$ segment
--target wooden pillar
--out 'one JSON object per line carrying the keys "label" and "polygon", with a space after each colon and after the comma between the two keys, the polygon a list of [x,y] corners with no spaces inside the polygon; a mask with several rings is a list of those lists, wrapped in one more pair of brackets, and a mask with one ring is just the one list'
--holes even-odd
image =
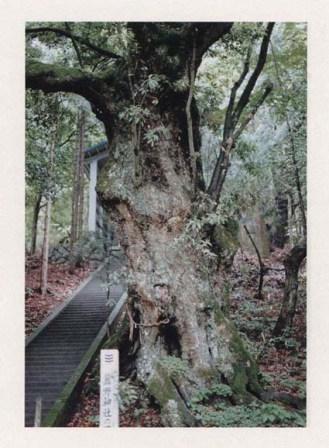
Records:
{"label": "wooden pillar", "polygon": [[97,176],[98,160],[93,160],[90,164],[89,188],[89,200],[88,223],[88,229],[91,233],[96,231],[96,218],[97,196],[96,190]]}

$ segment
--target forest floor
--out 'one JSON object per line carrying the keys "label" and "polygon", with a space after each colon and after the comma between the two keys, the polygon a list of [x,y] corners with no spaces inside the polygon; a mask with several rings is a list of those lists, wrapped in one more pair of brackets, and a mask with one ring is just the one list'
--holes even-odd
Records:
{"label": "forest floor", "polygon": [[288,249],[273,252],[270,258],[262,260],[266,267],[275,269],[268,272],[264,279],[262,300],[257,299],[258,279],[259,281],[257,258],[240,252],[235,257],[232,272],[230,276],[233,285],[230,306],[230,315],[244,338],[249,350],[256,359],[265,384],[277,392],[285,392],[297,396],[305,396],[306,382],[306,268],[305,264],[300,268],[299,283],[299,296],[292,330],[281,337],[273,338],[272,332],[281,308],[285,276],[282,261]]}
{"label": "forest floor", "polygon": [[58,306],[67,299],[70,295],[90,273],[91,269],[87,264],[80,268],[76,268],[72,274],[69,273],[69,269],[66,263],[61,264],[49,263],[48,270],[48,283],[47,294],[42,298],[40,288],[40,283],[41,261],[39,256],[26,257],[26,261],[25,296],[25,330],[26,336],[30,335],[51,313]]}
{"label": "forest floor", "polygon": [[[225,280],[232,288],[228,291],[230,316],[239,330],[249,350],[257,360],[261,374],[263,386],[279,392],[285,392],[296,397],[305,397],[306,379],[306,270],[303,266],[300,274],[299,299],[292,331],[280,338],[272,338],[272,331],[280,311],[284,284],[284,274],[282,261],[286,252],[282,250],[275,250],[269,258],[263,260],[266,266],[276,269],[268,271],[264,280],[262,301],[257,298],[258,278],[259,280],[257,258],[240,251],[236,254],[233,266],[230,273]],[[124,411],[120,413],[120,426],[127,427],[162,427],[158,409],[139,387],[130,380],[125,380],[123,385]],[[99,410],[99,375],[98,368],[96,364],[86,376],[80,399],[73,412],[67,426],[72,427],[97,427]]]}

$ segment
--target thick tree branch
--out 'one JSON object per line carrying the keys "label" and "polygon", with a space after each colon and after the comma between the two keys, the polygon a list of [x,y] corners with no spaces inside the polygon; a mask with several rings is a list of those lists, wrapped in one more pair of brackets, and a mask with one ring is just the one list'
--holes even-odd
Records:
{"label": "thick tree branch", "polygon": [[261,96],[252,108],[251,110],[242,122],[238,129],[234,132],[233,136],[234,140],[237,140],[243,131],[254,117],[258,109],[259,109],[273,89],[273,85],[272,84],[268,84],[264,90],[263,94]]}
{"label": "thick tree branch", "polygon": [[208,192],[215,201],[218,202],[220,197],[221,192],[225,181],[228,169],[230,165],[230,155],[235,144],[235,143],[249,123],[252,120],[260,106],[262,105],[269,94],[272,90],[273,87],[270,83],[265,89],[262,95],[253,107],[240,126],[232,135],[228,136],[221,146],[220,151],[213,174],[208,190]]}
{"label": "thick tree branch", "polygon": [[121,57],[116,54],[106,49],[94,44],[87,39],[77,35],[73,34],[71,31],[58,28],[48,27],[39,27],[35,28],[27,28],[25,33],[35,36],[42,33],[53,33],[59,36],[65,37],[71,39],[72,42],[76,41],[92,50],[97,53],[103,56],[114,59],[118,59]]}
{"label": "thick tree branch", "polygon": [[226,140],[231,134],[233,130],[233,121],[232,123],[233,115],[232,117],[235,102],[236,94],[238,90],[243,82],[249,71],[251,51],[252,47],[251,44],[248,49],[247,56],[244,65],[243,70],[238,80],[234,84],[231,90],[231,92],[228,106],[225,117],[224,130],[223,135],[223,139]]}
{"label": "thick tree branch", "polygon": [[263,103],[273,88],[272,84],[267,85],[262,95],[253,107],[250,112],[236,131],[236,128],[242,113],[250,100],[250,97],[253,90],[266,61],[267,52],[274,23],[269,23],[263,38],[256,66],[236,106],[235,105],[236,94],[248,74],[251,48],[249,48],[242,72],[239,78],[232,87],[228,107],[226,111],[224,124],[223,139],[212,177],[208,188],[208,192],[214,201],[218,202],[220,196],[230,163],[230,154],[235,145],[236,141],[254,116],[259,108]]}
{"label": "thick tree branch", "polygon": [[82,71],[81,69],[64,67],[57,65],[49,64],[45,64],[35,60],[28,60],[26,66],[26,87],[36,90],[41,90],[47,93],[64,92],[71,93],[75,93],[82,96],[90,102],[93,111],[96,115],[104,124],[109,140],[112,138],[113,130],[111,127],[113,123],[112,114],[110,109],[109,86],[109,76],[106,72],[101,76],[97,76],[91,73]]}
{"label": "thick tree branch", "polygon": [[[196,22],[191,25],[191,31],[196,30],[196,68],[200,65],[202,58],[204,54],[210,47],[212,45],[226,34],[229,33],[233,25],[233,22]],[[189,43],[190,39],[188,37],[187,42]]]}
{"label": "thick tree branch", "polygon": [[87,73],[79,69],[65,67],[53,64],[47,64],[34,60],[28,60],[26,66],[26,88],[40,89],[46,92],[56,92],[60,91],[78,93],[84,95],[91,88],[92,84],[99,82],[100,79],[89,73]]}
{"label": "thick tree branch", "polygon": [[[180,56],[181,61],[180,70],[185,70],[186,63],[190,57],[192,49],[191,44],[195,38],[196,48],[196,61],[195,65],[197,70],[201,62],[202,57],[209,47],[231,30],[234,22],[198,22],[184,23],[148,22],[144,23],[138,22],[129,22],[128,27],[133,31],[135,38],[139,45],[141,57],[144,61],[150,61],[154,55],[154,49],[156,45],[167,47],[168,51],[171,55],[175,54]],[[164,33],[162,28],[164,24],[169,32]],[[182,74],[179,69],[176,73]]]}
{"label": "thick tree branch", "polygon": [[[83,62],[81,53],[75,38],[72,34],[71,38],[72,44],[76,53],[80,67],[83,68]],[[71,30],[69,25],[66,21],[65,24],[65,26],[67,31],[71,33]]]}
{"label": "thick tree branch", "polygon": [[234,112],[234,123],[237,123],[242,113],[250,98],[250,96],[254,88],[264,66],[266,61],[269,43],[274,24],[275,23],[271,22],[267,25],[266,31],[263,38],[257,63],[255,68],[239,100]]}

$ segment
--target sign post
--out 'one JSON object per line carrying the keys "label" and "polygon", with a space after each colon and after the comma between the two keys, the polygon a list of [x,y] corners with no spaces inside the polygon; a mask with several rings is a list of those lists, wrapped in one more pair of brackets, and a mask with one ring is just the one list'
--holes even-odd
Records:
{"label": "sign post", "polygon": [[119,427],[119,354],[118,350],[101,350],[100,382],[100,427]]}

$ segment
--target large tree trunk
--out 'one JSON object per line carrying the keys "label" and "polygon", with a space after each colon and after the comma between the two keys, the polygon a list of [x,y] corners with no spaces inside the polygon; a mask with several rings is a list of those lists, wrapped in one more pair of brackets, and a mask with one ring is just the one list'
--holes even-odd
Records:
{"label": "large tree trunk", "polygon": [[[181,116],[176,98],[169,112],[152,111],[152,128],[156,128],[161,123],[168,131],[154,146],[147,145],[143,139],[137,156],[128,134],[123,142],[122,136],[113,140],[115,159],[111,159],[101,173],[97,188],[104,205],[117,225],[121,244],[126,254],[129,272],[128,278],[129,304],[132,343],[137,351],[136,356],[137,376],[161,404],[165,423],[170,426],[194,425],[188,410],[187,401],[199,387],[210,381],[225,382],[231,385],[237,401],[249,399],[251,393],[260,394],[255,363],[245,349],[233,325],[222,312],[223,303],[216,279],[217,273],[214,262],[205,255],[185,233],[186,225],[193,215],[193,172],[189,160],[188,144],[181,131]],[[173,356],[180,358],[188,364],[189,372],[187,377],[173,380],[165,360]],[[184,104],[180,110],[184,112]]]}
{"label": "large tree trunk", "polygon": [[292,325],[296,310],[298,295],[298,275],[300,266],[306,255],[306,244],[301,244],[293,247],[292,249],[284,261],[286,279],[285,280],[285,285],[283,301],[279,317],[273,331],[273,336],[281,336],[286,329],[290,329]]}

